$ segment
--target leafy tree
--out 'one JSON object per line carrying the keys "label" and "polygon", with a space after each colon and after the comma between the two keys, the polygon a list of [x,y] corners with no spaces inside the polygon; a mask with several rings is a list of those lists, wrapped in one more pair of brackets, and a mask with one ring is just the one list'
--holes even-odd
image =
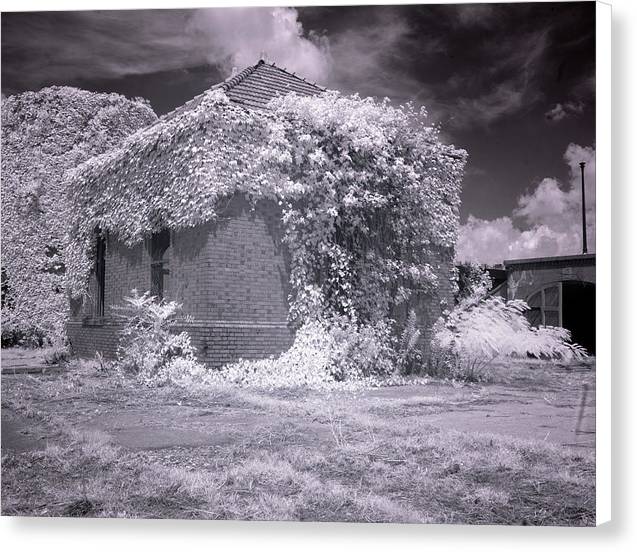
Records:
{"label": "leafy tree", "polygon": [[484,297],[488,293],[492,286],[492,280],[487,270],[477,263],[466,262],[457,266],[458,280],[458,291],[456,299],[460,301],[471,296],[475,296]]}
{"label": "leafy tree", "polygon": [[22,337],[40,343],[62,336],[67,311],[65,254],[64,249],[66,226],[66,185],[65,173],[87,159],[115,147],[129,134],[156,121],[157,117],[147,104],[138,100],[129,100],[120,95],[96,93],[69,87],[49,87],[36,92],[28,92],[2,99],[2,268],[3,272],[2,341],[4,346]]}

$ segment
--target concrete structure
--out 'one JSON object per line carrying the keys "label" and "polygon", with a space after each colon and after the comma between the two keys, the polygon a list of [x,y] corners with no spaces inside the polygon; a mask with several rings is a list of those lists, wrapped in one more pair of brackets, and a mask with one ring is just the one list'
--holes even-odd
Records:
{"label": "concrete structure", "polygon": [[589,352],[595,354],[595,254],[582,254],[578,255],[511,260],[504,261],[506,273],[506,282],[492,291],[508,299],[521,299],[527,302],[531,308],[528,314],[529,321],[535,325],[549,325],[565,327],[572,332],[573,341],[585,347]]}

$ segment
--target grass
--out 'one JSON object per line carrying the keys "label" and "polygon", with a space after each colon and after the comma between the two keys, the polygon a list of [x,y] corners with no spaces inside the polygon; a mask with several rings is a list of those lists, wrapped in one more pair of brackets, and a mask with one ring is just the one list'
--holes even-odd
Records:
{"label": "grass", "polygon": [[[485,400],[489,392],[475,386],[451,389],[438,396],[380,400],[373,397],[300,391],[264,393],[226,389],[140,389],[129,381],[100,376],[81,366],[75,372],[59,376],[4,378],[2,405],[38,421],[50,435],[59,434],[44,450],[2,454],[2,515],[12,515],[381,522],[560,525],[594,525],[595,465],[591,454],[545,443],[495,435],[442,430],[425,423],[428,410]],[[107,434],[84,427],[79,420],[132,408],[165,413],[170,408],[197,413],[188,418],[193,425],[239,413],[259,421],[237,428],[231,439],[218,445],[147,450],[133,450],[117,447]]]}

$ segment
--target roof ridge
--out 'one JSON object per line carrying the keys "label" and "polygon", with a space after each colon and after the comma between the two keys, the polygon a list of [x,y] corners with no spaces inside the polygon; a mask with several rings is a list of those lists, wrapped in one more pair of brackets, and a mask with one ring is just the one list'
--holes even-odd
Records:
{"label": "roof ridge", "polygon": [[[276,70],[280,73],[289,77],[295,82],[291,83],[296,87],[301,87],[306,86],[318,92],[325,92],[327,88],[309,81],[300,75],[289,71],[285,68],[277,65],[275,62],[267,61],[262,58],[253,65],[248,66],[238,73],[214,85],[171,111],[166,113],[159,118],[157,122],[161,122],[169,120],[179,115],[196,107],[210,91],[222,89],[225,93],[231,92],[253,74],[262,66],[266,66]],[[263,76],[266,80],[271,79],[285,78],[265,71]],[[301,89],[294,92],[300,93]],[[304,93],[310,94],[309,90]]]}
{"label": "roof ridge", "polygon": [[217,86],[227,91],[236,86],[256,70],[258,66],[267,63],[261,58],[257,63],[257,64],[246,67],[245,69],[233,76],[225,80]]}
{"label": "roof ridge", "polygon": [[263,60],[259,60],[255,65],[246,67],[246,68],[237,74],[228,78],[223,81],[213,85],[201,93],[195,96],[183,104],[166,113],[159,118],[159,120],[168,120],[184,111],[193,104],[199,101],[208,93],[214,90],[221,89],[228,91],[236,86],[252,73],[254,72],[259,65],[265,63]]}
{"label": "roof ridge", "polygon": [[319,89],[326,92],[327,88],[314,82],[308,80],[304,77],[300,75],[295,72],[291,72],[284,67],[279,66],[274,62],[270,62],[260,59],[254,68],[255,69],[261,64],[270,66],[282,72],[295,78]]}

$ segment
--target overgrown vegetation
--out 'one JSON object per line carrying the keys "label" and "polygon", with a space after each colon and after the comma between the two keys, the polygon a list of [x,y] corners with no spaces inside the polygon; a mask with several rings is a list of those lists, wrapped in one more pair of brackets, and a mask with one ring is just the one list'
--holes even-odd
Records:
{"label": "overgrown vegetation", "polygon": [[456,298],[458,302],[469,297],[485,297],[492,287],[492,280],[487,270],[477,263],[464,262],[456,266],[458,285]]}
{"label": "overgrown vegetation", "polygon": [[2,98],[2,347],[18,344],[34,346],[63,341],[68,307],[65,247],[68,217],[66,199],[66,171],[95,155],[102,153],[121,143],[124,137],[157,119],[152,109],[142,101],[130,100],[116,94],[99,94],[68,87],[52,87]]}
{"label": "overgrown vegetation", "polygon": [[187,318],[179,319],[180,304],[173,301],[159,301],[148,292],[141,294],[132,289],[132,294],[124,299],[125,304],[117,309],[119,317],[123,322],[118,353],[118,367],[125,372],[134,374],[139,380],[148,385],[162,385],[170,382],[178,383],[185,378],[189,381],[203,376],[205,369],[196,359],[196,349],[191,343],[189,335],[183,331],[178,333],[170,331],[180,322],[188,322]]}
{"label": "overgrown vegetation", "polygon": [[180,229],[216,219],[221,200],[239,192],[254,200],[273,200],[281,206],[284,238],[291,260],[291,319],[298,329],[310,322],[337,324],[329,331],[337,333],[344,318],[359,337],[376,330],[379,343],[388,326],[399,334],[405,321],[396,312],[407,313],[423,296],[439,302],[436,292],[443,282],[448,287],[458,222],[459,190],[466,154],[440,142],[438,129],[426,125],[426,113],[408,106],[392,107],[389,103],[329,93],[311,99],[292,95],[273,101],[270,112],[247,111],[232,104],[219,90],[206,94],[194,110],[185,111],[129,138],[121,148],[91,160],[76,169],[70,199],[72,205],[69,262],[71,290],[75,296],[85,294],[96,225],[130,246],[162,228]]}
{"label": "overgrown vegetation", "polygon": [[227,384],[270,389],[290,387],[306,387],[317,389],[338,387],[342,388],[374,383],[378,378],[393,373],[395,356],[392,346],[392,339],[388,326],[378,323],[375,327],[354,325],[345,316],[337,319],[306,322],[297,332],[292,347],[278,357],[254,361],[241,361],[231,364],[212,374],[207,378],[208,383]]}
{"label": "overgrown vegetation", "polygon": [[471,381],[477,381],[487,376],[486,372],[490,364],[497,358],[506,356],[521,358],[530,357],[550,360],[577,361],[587,357],[586,351],[578,345],[570,342],[570,332],[564,328],[547,326],[532,327],[524,315],[529,306],[521,300],[506,301],[498,296],[485,296],[479,293],[464,299],[451,311],[434,325],[434,337],[432,341],[432,355],[430,359],[430,373],[437,376],[446,375],[453,378]]}
{"label": "overgrown vegetation", "polygon": [[397,336],[390,324],[380,321],[373,325],[355,324],[345,316],[308,321],[297,330],[292,346],[279,356],[260,360],[240,360],[215,371],[208,370],[197,359],[197,352],[186,331],[174,332],[176,324],[187,325],[189,317],[180,316],[181,305],[174,301],[159,301],[148,292],[140,295],[135,289],[130,296],[125,298],[125,304],[115,309],[123,324],[116,366],[118,370],[131,374],[146,385],[159,386],[171,383],[181,385],[197,384],[264,388],[269,389],[305,387],[313,389],[346,388],[382,385],[388,377],[427,371],[429,375],[441,378],[476,382],[488,377],[488,368],[495,359],[505,357],[534,358],[567,362],[579,361],[587,357],[584,348],[570,342],[569,330],[552,327],[532,327],[524,316],[528,306],[522,301],[505,301],[501,298],[478,294],[464,299],[435,324],[428,365],[423,367],[424,358],[418,346],[420,333],[415,312],[411,310],[401,336]]}
{"label": "overgrown vegetation", "polygon": [[171,383],[182,385],[198,384],[265,388],[270,389],[304,387],[315,389],[357,387],[367,385],[379,385],[388,376],[408,373],[423,360],[417,346],[420,336],[415,313],[411,312],[401,337],[395,336],[390,325],[380,321],[373,325],[357,325],[344,316],[323,320],[310,320],[298,329],[292,347],[277,357],[253,361],[241,360],[230,364],[217,371],[208,370],[197,360],[196,351],[186,331],[174,332],[175,325],[187,325],[189,318],[180,316],[181,305],[173,301],[159,301],[148,292],[140,295],[135,289],[122,305],[114,309],[123,324],[116,364],[117,370],[134,376],[145,385],[159,386]]}

